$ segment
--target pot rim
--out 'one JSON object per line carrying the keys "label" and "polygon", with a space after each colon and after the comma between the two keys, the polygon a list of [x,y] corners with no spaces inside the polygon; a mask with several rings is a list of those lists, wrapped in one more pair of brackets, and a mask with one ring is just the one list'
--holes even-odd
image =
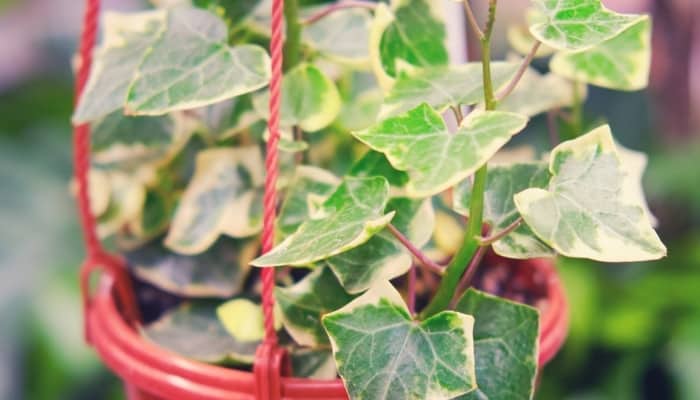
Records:
{"label": "pot rim", "polygon": [[[205,400],[255,399],[256,381],[253,373],[245,371],[211,365],[194,361],[159,347],[141,336],[124,321],[114,301],[113,292],[114,278],[105,273],[100,282],[100,286],[86,317],[92,343],[107,366],[122,379],[131,385],[161,397],[186,400]],[[538,364],[541,368],[553,358],[562,346],[568,331],[569,311],[562,284],[550,259],[517,260],[518,265],[528,264],[545,272],[547,277],[548,307],[541,315]],[[281,377],[281,398],[289,400],[300,399],[324,399],[333,400],[348,399],[341,379],[325,380],[290,377]]]}

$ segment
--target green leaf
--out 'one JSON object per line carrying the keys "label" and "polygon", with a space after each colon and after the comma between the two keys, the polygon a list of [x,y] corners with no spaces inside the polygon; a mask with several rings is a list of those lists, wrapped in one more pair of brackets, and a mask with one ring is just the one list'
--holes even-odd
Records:
{"label": "green leaf", "polygon": [[[365,292],[375,281],[392,279],[406,273],[412,264],[412,256],[405,248],[388,230],[384,229],[364,244],[347,252],[334,256],[326,260],[329,266],[338,278],[345,289],[351,293]],[[432,234],[435,222],[434,212],[430,200],[418,200],[400,197],[390,199],[384,212],[395,212],[392,224],[410,240],[416,246],[420,248],[428,242]]]}
{"label": "green leaf", "polygon": [[369,64],[369,27],[371,23],[371,16],[369,10],[358,8],[350,8],[335,12],[308,26],[303,30],[304,38],[310,45],[314,49],[330,59],[338,62],[361,67]]}
{"label": "green leaf", "polygon": [[[449,107],[456,107],[460,105],[473,105],[483,100],[484,93],[481,63],[468,63],[463,65],[453,66],[445,66],[419,69],[413,73],[405,73],[399,74],[393,86],[386,96],[379,116],[380,120],[401,114],[418,106],[422,103],[426,103],[439,112],[443,112]],[[515,73],[518,68],[518,63],[502,62],[495,62],[491,65],[493,86],[497,89],[506,84]]]}
{"label": "green leaf", "polygon": [[258,46],[246,45],[231,47],[227,44],[227,27],[221,19],[208,12],[196,9],[184,8],[175,8],[168,11],[166,30],[160,39],[149,49],[135,74],[127,95],[126,108],[128,113],[148,115],[157,115],[176,110],[200,107],[257,90],[268,83],[270,76],[270,61],[264,49]]}
{"label": "green leaf", "polygon": [[105,21],[105,40],[98,53],[84,94],[74,116],[74,122],[86,122],[98,119],[124,107],[128,114],[149,115],[161,115],[170,111],[200,107],[256,90],[266,85],[270,74],[269,58],[263,48],[247,44],[231,48],[227,44],[227,27],[220,18],[206,11],[187,7],[177,7],[159,11],[130,14],[111,14]]}
{"label": "green leaf", "polygon": [[257,240],[244,241],[221,238],[205,252],[193,256],[177,254],[164,247],[158,240],[127,252],[125,256],[131,270],[139,278],[161,289],[183,297],[213,297],[228,298],[239,293],[242,288],[250,270],[249,261],[255,257],[259,248]]}
{"label": "green leaf", "polygon": [[298,377],[326,380],[336,379],[337,371],[331,350],[323,349],[293,348],[289,355],[292,366],[293,376]]}
{"label": "green leaf", "polygon": [[325,314],[338,309],[350,302],[354,297],[346,292],[331,271],[325,267],[318,267],[303,279],[291,287],[276,287],[275,298],[279,306],[284,327],[293,339],[300,345],[313,347],[329,344],[329,339],[321,324],[321,319]]}
{"label": "green leaf", "polygon": [[92,165],[98,168],[134,171],[147,165],[151,167],[156,167],[164,164],[171,160],[185,145],[191,134],[184,121],[178,121],[174,118],[168,117],[131,117],[125,116],[120,112],[115,112],[92,124]]}
{"label": "green leaf", "polygon": [[[484,195],[484,221],[492,224],[491,232],[496,233],[502,231],[516,220],[520,215],[513,200],[513,195],[529,188],[546,188],[551,178],[546,163],[530,163],[489,167],[486,188]],[[534,235],[527,224],[521,224],[518,228],[493,244],[493,248],[496,253],[504,257],[522,259],[553,256],[554,252],[551,248]],[[454,207],[456,211],[468,217],[469,212],[472,183],[467,180],[460,184],[454,194]]]}
{"label": "green leaf", "polygon": [[343,102],[342,109],[338,117],[338,123],[347,130],[358,130],[367,128],[375,122],[380,110],[383,100],[383,95],[381,91],[377,89],[368,89],[350,98]]}
{"label": "green leaf", "polygon": [[[517,87],[504,99],[498,103],[496,109],[502,111],[507,111],[525,115],[530,117],[553,109],[567,107],[572,105],[575,97],[573,91],[573,86],[568,80],[551,73],[545,74],[541,74],[533,68],[528,68],[521,79]],[[579,95],[584,101],[586,93],[585,85],[581,85]]]}
{"label": "green leaf", "polygon": [[320,210],[308,220],[299,226],[296,232],[291,235],[269,252],[253,261],[254,266],[306,265],[352,249],[366,242],[392,219],[394,213],[383,214],[389,194],[389,184],[384,177],[358,178],[348,177],[323,204]]}
{"label": "green leaf", "polygon": [[474,342],[476,361],[477,390],[458,399],[463,400],[527,400],[533,398],[537,368],[538,346],[539,314],[536,309],[481,292],[470,288],[460,300],[455,309],[460,312],[471,315],[475,318],[474,333]]}
{"label": "green leaf", "polygon": [[473,391],[476,387],[472,331],[474,319],[470,316],[451,311],[444,311],[422,322],[413,321],[400,295],[388,281],[379,281],[366,293],[338,311],[328,314],[323,319],[323,323],[330,336],[337,367],[351,399],[436,399],[449,399]]}
{"label": "green leaf", "polygon": [[619,90],[637,90],[645,88],[648,84],[651,55],[651,20],[646,16],[641,18],[618,35],[587,50],[576,52],[559,52],[551,60],[550,67],[553,72],[569,79],[607,88]]}
{"label": "green leaf", "polygon": [[[514,202],[525,221],[539,238],[563,255],[609,262],[638,261],[657,259],[666,255],[666,249],[654,231],[643,208],[643,199],[639,198],[639,190],[631,190],[638,181],[638,177],[629,176],[622,165],[613,141],[610,129],[607,125],[596,129],[581,137],[561,144],[554,149],[551,155],[549,169],[553,176],[547,190],[535,188],[528,189],[515,195]],[[635,184],[625,183],[631,178]]]}
{"label": "green leaf", "polygon": [[90,76],[73,116],[73,122],[79,123],[97,120],[123,108],[125,102],[128,89],[131,84],[135,72],[143,59],[144,54],[156,41],[162,34],[165,27],[167,12],[163,10],[157,10],[130,14],[126,13],[105,12],[103,22],[103,41],[95,54]]}
{"label": "green leaf", "polygon": [[395,168],[408,172],[410,179],[407,189],[409,195],[417,197],[432,196],[456,184],[472,174],[505,144],[510,140],[511,136],[523,129],[527,122],[526,117],[511,113],[497,111],[470,114],[462,123],[457,132],[453,134],[449,132],[440,114],[427,105],[423,104],[405,114],[385,120],[369,129],[352,133],[360,140],[376,151],[383,152]]}
{"label": "green leaf", "polygon": [[320,199],[325,200],[340,183],[340,179],[331,173],[320,168],[309,166],[298,166],[295,172],[295,175],[288,188],[277,219],[277,230],[281,237],[285,237],[295,232],[302,223],[308,219],[311,214],[310,200],[315,199]]}
{"label": "green leaf", "polygon": [[252,102],[252,96],[247,94],[194,110],[201,122],[203,133],[212,140],[217,141],[223,140],[236,135],[260,120],[260,117],[254,109]]}
{"label": "green leaf", "polygon": [[633,24],[639,21],[641,16],[637,15],[621,14],[606,9],[599,0],[534,0],[537,16],[530,27],[530,31],[536,39],[551,47],[560,50],[584,50],[616,36]]}
{"label": "green leaf", "polygon": [[197,155],[195,173],[180,201],[169,232],[165,240],[166,246],[180,253],[187,254],[195,254],[204,251],[223,233],[233,237],[246,237],[256,234],[261,229],[261,203],[264,166],[261,154],[257,146],[234,148],[216,148],[202,151]]}
{"label": "green leaf", "polygon": [[375,16],[370,31],[370,61],[381,86],[386,90],[390,88],[402,65],[408,65],[421,67],[443,65],[447,65],[449,60],[446,44],[446,29],[439,11],[439,7],[427,0],[394,0],[391,5],[391,9],[381,2],[375,10]]}
{"label": "green leaf", "polygon": [[[280,124],[284,127],[298,126],[306,132],[314,132],[324,128],[334,121],[341,109],[341,99],[335,83],[318,68],[310,64],[302,63],[286,73],[282,81],[281,118]],[[254,105],[257,112],[267,119],[269,115],[268,103],[269,99],[269,93],[265,92],[254,97]]]}
{"label": "green leaf", "polygon": [[145,337],[159,346],[191,359],[207,363],[249,365],[253,363],[259,342],[240,342],[233,338],[219,320],[216,311],[221,302],[217,301],[205,300],[198,300],[184,303],[169,311],[157,321],[143,328],[142,333]]}
{"label": "green leaf", "polygon": [[[237,298],[228,301],[218,306],[216,310],[217,317],[228,333],[236,340],[242,342],[260,342],[264,337],[264,317],[261,305],[245,298]],[[280,330],[281,324],[277,315],[274,316],[275,328]]]}
{"label": "green leaf", "polygon": [[384,176],[391,186],[397,188],[402,188],[408,183],[409,177],[404,171],[400,171],[394,168],[388,161],[383,153],[370,150],[361,158],[353,164],[348,174],[350,176],[361,177]]}

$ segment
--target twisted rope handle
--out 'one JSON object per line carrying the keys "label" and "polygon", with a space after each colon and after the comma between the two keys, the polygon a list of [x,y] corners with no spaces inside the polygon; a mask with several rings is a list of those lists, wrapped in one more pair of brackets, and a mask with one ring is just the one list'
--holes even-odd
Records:
{"label": "twisted rope handle", "polygon": [[[269,105],[269,118],[268,123],[269,137],[266,147],[266,160],[265,164],[266,172],[264,198],[262,249],[263,253],[270,251],[274,245],[275,224],[277,200],[276,191],[277,180],[279,172],[278,159],[278,144],[280,137],[279,127],[280,115],[281,90],[283,55],[283,22],[284,0],[274,0],[272,4],[271,35],[270,47],[271,59],[271,79],[269,87],[270,94]],[[275,271],[274,267],[266,267],[261,270],[262,290],[262,304],[264,316],[265,342],[273,345],[277,345],[277,337],[274,326],[274,282]]]}

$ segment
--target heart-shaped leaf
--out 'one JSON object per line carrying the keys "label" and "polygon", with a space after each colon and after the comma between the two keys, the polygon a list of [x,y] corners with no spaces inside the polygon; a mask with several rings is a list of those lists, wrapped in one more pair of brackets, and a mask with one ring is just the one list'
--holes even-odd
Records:
{"label": "heart-shaped leaf", "polygon": [[94,121],[122,108],[131,114],[148,115],[161,115],[170,111],[200,107],[256,90],[266,85],[270,74],[269,58],[262,47],[250,45],[229,47],[227,43],[227,26],[220,18],[206,11],[187,7],[175,7],[165,10],[128,14],[107,14],[105,21],[105,39],[96,56],[95,63],[85,90],[73,118],[74,122]]}
{"label": "heart-shaped leaf", "polygon": [[235,237],[246,237],[256,234],[261,228],[263,165],[262,157],[257,146],[234,148],[214,148],[198,153],[194,175],[180,201],[169,232],[165,240],[166,246],[180,253],[187,254],[194,254],[204,251],[223,233]]}
{"label": "heart-shaped leaf", "polygon": [[523,129],[527,122],[527,118],[517,114],[497,111],[473,113],[463,120],[457,132],[452,135],[448,130],[440,114],[425,103],[402,115],[388,119],[368,129],[353,133],[353,135],[376,151],[383,152],[394,167],[408,172],[410,179],[406,189],[409,195],[417,197],[425,197],[434,195],[456,184],[472,174],[505,144],[510,140],[511,136]]}
{"label": "heart-shaped leaf", "polygon": [[288,287],[277,287],[275,293],[275,298],[279,306],[284,327],[293,339],[300,345],[313,347],[329,344],[329,339],[321,324],[321,319],[325,314],[338,309],[350,302],[354,297],[346,292],[331,271],[325,267],[318,267],[295,285]]}
{"label": "heart-shaped leaf", "polygon": [[[561,144],[554,149],[551,155],[549,168],[552,175],[548,189],[531,188],[515,195],[514,199],[516,206],[526,222],[538,237],[563,255],[609,262],[638,261],[657,259],[666,255],[666,249],[654,231],[646,214],[638,190],[630,190],[638,185],[638,177],[628,175],[622,165],[613,141],[610,129],[607,125],[596,129],[581,137]],[[630,179],[634,181],[632,185],[625,182]]]}
{"label": "heart-shaped leaf", "polygon": [[387,281],[379,281],[370,290],[341,309],[323,317],[323,324],[330,336],[337,367],[351,399],[436,399],[450,399],[476,390],[475,364],[472,331],[474,319],[470,316],[451,311],[444,311],[422,322],[412,320],[404,302],[394,287]]}
{"label": "heart-shaped leaf", "polygon": [[534,0],[535,10],[535,16],[529,30],[537,39],[549,46],[561,50],[581,50],[589,48],[616,36],[640,19],[639,15],[620,14],[606,9],[599,0]]}
{"label": "heart-shaped leaf", "polygon": [[393,0],[390,8],[381,2],[375,10],[375,15],[370,32],[370,59],[374,71],[381,86],[386,90],[390,88],[402,64],[421,67],[447,65],[449,60],[446,44],[446,29],[443,22],[439,6],[430,1],[424,0]]}
{"label": "heart-shaped leaf", "polygon": [[95,54],[90,76],[80,100],[73,116],[73,121],[77,123],[95,121],[123,108],[126,100],[127,91],[133,80],[134,74],[142,61],[145,53],[158,39],[162,35],[166,24],[167,12],[163,10],[158,10],[131,14],[112,12],[105,12],[103,19],[103,42]]}
{"label": "heart-shaped leaf", "polygon": [[369,64],[369,29],[372,18],[368,10],[357,8],[350,8],[335,12],[312,24],[304,29],[304,38],[310,45],[314,49],[330,59],[336,61],[353,66],[364,66]]}
{"label": "heart-shaped leaf", "polygon": [[[513,200],[515,194],[529,188],[546,188],[550,180],[550,176],[546,163],[530,163],[528,164],[519,164],[489,167],[484,198],[484,221],[490,223],[492,233],[501,232],[516,220],[520,215]],[[555,254],[551,248],[534,235],[527,224],[521,224],[518,228],[493,244],[493,248],[496,253],[504,257],[521,259],[552,256]],[[454,196],[454,207],[456,211],[468,217],[472,187],[472,183],[466,180],[457,187]]]}
{"label": "heart-shaped leaf", "polygon": [[536,309],[471,289],[469,289],[460,300],[454,310],[471,315],[475,318],[474,331],[474,342],[476,361],[477,390],[459,398],[459,400],[526,400],[533,399],[537,367],[539,314]]}
{"label": "heart-shaped leaf", "polygon": [[[334,121],[341,109],[341,99],[335,83],[318,68],[310,64],[303,63],[298,65],[284,75],[282,86],[281,111],[280,122],[283,127],[299,126],[303,130],[307,132],[314,132],[324,128]],[[269,93],[263,92],[254,97],[254,105],[257,112],[268,119],[269,114]]]}
{"label": "heart-shaped leaf", "polygon": [[[354,249],[327,259],[326,261],[345,289],[351,293],[357,293],[367,290],[375,281],[392,279],[406,273],[412,264],[412,256],[405,248],[388,230],[384,229],[373,237],[366,243]],[[434,212],[430,200],[419,200],[402,197],[395,197],[388,202],[385,212],[396,212],[392,222],[395,228],[404,234],[415,246],[420,248],[428,242],[432,234],[435,222]]]}
{"label": "heart-shaped leaf", "polygon": [[175,118],[167,117],[131,117],[125,116],[120,112],[115,112],[92,124],[92,164],[96,167],[106,169],[116,169],[132,171],[141,168],[145,165],[153,167],[166,163],[180,151],[190,137],[191,130],[186,128],[184,123],[176,124]]}
{"label": "heart-shaped leaf", "polygon": [[555,73],[570,79],[612,89],[623,90],[637,90],[645,88],[648,83],[651,58],[651,20],[646,16],[641,18],[618,35],[587,50],[576,52],[560,52],[553,57],[550,64],[550,69]]}
{"label": "heart-shaped leaf", "polygon": [[340,179],[331,173],[323,169],[309,166],[299,166],[296,170],[295,175],[288,188],[278,216],[277,225],[278,234],[283,238],[295,232],[298,228],[311,214],[311,208],[309,203],[312,198],[325,200],[340,183]]}
{"label": "heart-shaped leaf", "polygon": [[364,243],[383,228],[393,217],[394,213],[384,214],[389,194],[389,185],[384,177],[356,178],[348,177],[322,205],[320,210],[304,223],[291,235],[269,252],[253,261],[254,266],[306,265],[352,249]]}
{"label": "heart-shaped leaf", "polygon": [[221,238],[217,242],[204,252],[193,256],[177,254],[166,248],[158,240],[125,253],[130,268],[137,277],[171,293],[186,297],[215,297],[228,298],[239,293],[247,276],[249,269],[249,261],[255,257],[259,248],[257,240],[249,240],[245,241]]}
{"label": "heart-shaped leaf", "polygon": [[[461,105],[473,105],[483,100],[484,91],[483,86],[482,67],[481,63],[469,63],[461,65],[425,68],[419,69],[413,73],[400,73],[393,86],[385,98],[378,118],[383,119],[401,114],[418,106],[422,103],[426,103],[440,113],[450,107],[457,107]],[[491,67],[493,85],[497,89],[507,83],[515,73],[518,68],[518,63],[494,62]]]}
{"label": "heart-shaped leaf", "polygon": [[219,320],[216,311],[221,302],[208,300],[199,300],[184,303],[171,310],[158,320],[142,329],[142,333],[145,337],[159,346],[189,358],[206,363],[248,365],[253,363],[259,342],[240,342],[233,338]]}
{"label": "heart-shaped leaf", "polygon": [[363,177],[382,176],[386,178],[392,188],[403,188],[408,183],[409,179],[408,175],[403,171],[395,169],[388,161],[383,153],[369,150],[363,157],[352,165],[348,175],[358,177]]}

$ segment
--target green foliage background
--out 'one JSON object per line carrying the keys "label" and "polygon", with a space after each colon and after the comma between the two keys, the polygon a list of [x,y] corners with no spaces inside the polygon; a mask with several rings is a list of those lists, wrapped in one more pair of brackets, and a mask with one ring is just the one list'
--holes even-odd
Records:
{"label": "green foliage background", "polygon": [[[565,282],[571,307],[571,323],[568,341],[556,359],[544,369],[536,399],[544,400],[700,399],[700,302],[697,295],[700,282],[700,173],[697,165],[700,154],[700,131],[693,134],[689,142],[665,146],[664,130],[654,125],[655,115],[647,92],[623,93],[592,88],[586,107],[587,115],[605,115],[624,146],[650,153],[649,166],[644,184],[653,209],[660,222],[659,233],[668,247],[669,258],[653,263],[604,266],[588,261],[559,259],[559,271]],[[92,351],[83,345],[79,297],[77,289],[77,270],[82,254],[74,208],[67,186],[71,173],[69,120],[72,96],[71,75],[67,61],[72,43],[51,44],[59,51],[52,52],[54,68],[44,69],[20,81],[0,87],[0,322],[0,398],[33,400],[78,399],[122,399],[120,384],[100,363]],[[19,2],[0,1],[0,12],[5,12]],[[544,129],[545,120],[538,118],[533,129]],[[516,141],[533,140],[534,135],[522,135]]]}

